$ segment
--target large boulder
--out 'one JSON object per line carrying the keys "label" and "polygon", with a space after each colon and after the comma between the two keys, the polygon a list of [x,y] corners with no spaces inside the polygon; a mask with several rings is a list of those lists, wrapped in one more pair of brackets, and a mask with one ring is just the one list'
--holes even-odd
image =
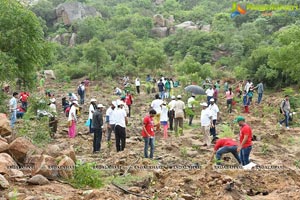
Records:
{"label": "large boulder", "polygon": [[157,27],[165,27],[165,20],[163,16],[164,15],[158,14],[157,14],[153,16],[154,26]]}
{"label": "large boulder", "polygon": [[24,137],[17,137],[11,144],[10,142],[9,148],[8,150],[10,154],[18,163],[22,163],[23,164],[25,160],[28,153],[36,150],[36,148],[31,142],[31,141]]}
{"label": "large boulder", "polygon": [[69,46],[71,47],[75,46],[76,42],[77,34],[76,33],[72,33],[71,36],[70,40],[69,41]]}
{"label": "large boulder", "polygon": [[62,151],[61,154],[61,155],[65,155],[69,157],[76,163],[76,156],[75,151],[73,147],[74,146],[70,146],[69,148]]}
{"label": "large boulder", "polygon": [[200,28],[191,21],[187,21],[180,24],[176,25],[175,26],[176,31],[177,29],[192,30],[197,30]]}
{"label": "large boulder", "polygon": [[151,29],[152,36],[153,35],[157,37],[164,38],[162,37],[167,37],[168,35],[168,28],[166,27],[155,27]]}
{"label": "large boulder", "polygon": [[34,170],[32,174],[33,175],[40,174],[44,176],[49,179],[56,179],[58,175],[58,171],[56,162],[55,158],[52,157],[47,155],[41,155],[39,159],[37,160],[36,161]]}
{"label": "large boulder", "polygon": [[36,175],[31,178],[27,181],[29,184],[36,185],[45,185],[50,183],[48,179],[42,175],[38,174],[39,175]]}
{"label": "large boulder", "polygon": [[74,170],[75,168],[75,164],[73,160],[69,157],[68,156],[64,156],[64,158],[60,161],[58,165],[59,175],[63,178],[68,179],[72,177],[73,175]]}
{"label": "large boulder", "polygon": [[11,169],[17,167],[17,164],[9,154],[5,153],[0,153],[0,174],[9,174],[11,173]]}
{"label": "large boulder", "polygon": [[74,21],[82,19],[85,17],[90,16],[101,16],[101,15],[95,8],[87,6],[79,2],[64,2],[66,3],[59,4],[55,10],[56,12],[57,21],[59,22],[63,22],[66,25],[71,25]]}
{"label": "large boulder", "polygon": [[44,70],[44,74],[46,78],[49,77],[52,79],[56,79],[56,77],[53,70]]}
{"label": "large boulder", "polygon": [[211,25],[203,25],[201,28],[201,30],[206,32],[210,32],[211,28]]}
{"label": "large boulder", "polygon": [[4,176],[0,174],[0,188],[6,189],[9,188],[9,183]]}
{"label": "large boulder", "polygon": [[8,143],[3,141],[4,140],[0,140],[0,153],[1,153],[7,150],[9,146],[9,144]]}
{"label": "large boulder", "polygon": [[10,122],[5,114],[1,113],[0,114],[0,136],[4,136],[2,137],[10,135],[12,131],[10,126]]}

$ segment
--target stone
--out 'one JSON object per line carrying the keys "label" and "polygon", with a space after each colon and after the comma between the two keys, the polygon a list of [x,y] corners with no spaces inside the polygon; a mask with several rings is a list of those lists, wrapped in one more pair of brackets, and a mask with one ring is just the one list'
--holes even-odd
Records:
{"label": "stone", "polygon": [[141,193],[141,189],[142,188],[138,187],[132,186],[134,187],[129,187],[128,190],[135,193]]}
{"label": "stone", "polygon": [[176,25],[175,26],[176,31],[177,29],[192,30],[197,30],[200,28],[191,21],[187,21],[180,24]]}
{"label": "stone", "polygon": [[11,135],[12,129],[11,131],[10,122],[6,115],[2,113],[0,113],[1,117],[0,118],[0,136],[4,136],[2,137],[6,136]]}
{"label": "stone", "polygon": [[158,14],[157,14],[153,16],[154,26],[157,27],[165,27],[165,20],[163,16],[164,15]]}
{"label": "stone", "polygon": [[4,189],[10,188],[9,187],[9,183],[6,179],[1,173],[0,175],[0,187]]}
{"label": "stone", "polygon": [[53,145],[49,145],[47,148],[47,152],[46,150],[47,155],[54,156],[52,157],[56,157],[60,155],[61,155],[61,150],[59,146],[55,144],[51,144]]}
{"label": "stone", "polygon": [[76,163],[76,156],[75,151],[72,145],[69,147],[69,148],[63,151],[62,151],[61,155],[65,155],[69,157]]}
{"label": "stone", "polygon": [[70,40],[69,41],[69,46],[71,47],[75,46],[76,42],[77,34],[76,33],[72,33],[71,36]]}
{"label": "stone", "polygon": [[0,140],[4,142],[8,143],[8,141],[5,137],[4,139],[0,134]]}
{"label": "stone", "polygon": [[192,195],[188,194],[182,194],[181,197],[186,200],[193,200],[194,198]]}
{"label": "stone", "polygon": [[11,172],[11,168],[17,168],[18,166],[17,164],[9,154],[5,153],[0,153],[0,173],[3,174],[10,174]]}
{"label": "stone", "polygon": [[64,158],[60,161],[58,165],[58,169],[59,175],[63,178],[68,179],[72,177],[73,175],[74,170],[75,168],[75,164],[73,160],[69,157],[68,156],[64,156]]}
{"label": "stone", "polygon": [[211,28],[211,25],[204,25],[201,27],[201,31],[208,32],[210,32]]}
{"label": "stone", "polygon": [[53,70],[44,70],[44,72],[45,78],[50,77],[50,78],[55,80],[56,78],[56,77]]}
{"label": "stone", "polygon": [[37,200],[41,199],[41,198],[34,196],[28,196],[24,199],[22,200]]}
{"label": "stone", "polygon": [[3,141],[4,140],[0,140],[0,153],[1,153],[7,150],[9,146],[9,144],[8,143]]}
{"label": "stone", "polygon": [[10,155],[18,162],[23,164],[26,158],[27,154],[30,151],[35,151],[36,149],[36,148],[31,142],[31,141],[24,137],[18,137],[11,143],[10,144],[8,150]]}
{"label": "stone", "polygon": [[7,196],[8,199],[24,199],[26,195],[24,193],[20,193],[15,191],[12,191],[8,193]]}
{"label": "stone", "polygon": [[49,179],[53,179],[57,178],[58,174],[58,171],[56,161],[54,158],[48,155],[41,155],[40,157],[35,164],[35,169],[32,174],[33,175],[40,174],[44,176]]}
{"label": "stone", "polygon": [[154,36],[161,38],[167,37],[169,35],[168,32],[168,28],[166,27],[153,27],[151,30],[151,34]]}
{"label": "stone", "polygon": [[27,181],[29,184],[36,185],[45,185],[50,183],[48,179],[42,175],[38,174],[32,177]]}

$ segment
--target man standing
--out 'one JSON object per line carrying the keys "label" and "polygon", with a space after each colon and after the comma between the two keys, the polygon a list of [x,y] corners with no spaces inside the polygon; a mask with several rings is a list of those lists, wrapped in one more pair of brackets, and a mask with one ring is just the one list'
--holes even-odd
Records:
{"label": "man standing", "polygon": [[80,97],[80,103],[81,105],[84,104],[85,89],[84,82],[80,82],[82,83],[78,86],[78,94]]}
{"label": "man standing", "polygon": [[174,107],[175,107],[176,100],[175,96],[171,96],[171,100],[168,105],[169,109],[168,115],[169,121],[170,126],[169,126],[171,131],[173,131],[173,123],[175,115]]}
{"label": "man standing", "polygon": [[247,94],[248,93],[251,85],[251,81],[249,80],[247,80],[245,85],[244,90],[246,90]]}
{"label": "man standing", "polygon": [[110,142],[111,138],[111,134],[113,130],[114,132],[115,126],[115,114],[114,114],[117,108],[116,107],[116,102],[114,101],[113,100],[111,106],[107,109],[106,114],[107,131],[107,142]]}
{"label": "man standing", "polygon": [[26,111],[27,109],[27,100],[29,96],[29,93],[24,91],[25,92],[21,92],[20,96],[20,100],[22,104],[22,106]]}
{"label": "man standing", "polygon": [[180,127],[180,131],[182,135],[183,133],[183,120],[186,116],[185,109],[185,103],[180,99],[182,98],[181,95],[178,95],[177,98],[177,100],[174,107],[175,112],[175,116],[174,120],[175,124],[175,133],[178,134],[178,126]]}
{"label": "man standing", "polygon": [[244,166],[250,163],[249,159],[250,153],[252,149],[252,130],[249,125],[245,123],[245,118],[241,116],[239,116],[234,120],[239,124],[240,128],[240,144],[238,145],[237,152],[240,153],[240,159],[243,166]]}
{"label": "man standing", "polygon": [[93,114],[97,108],[96,101],[98,101],[94,98],[93,97],[90,101],[89,112],[89,120],[88,118],[89,122],[89,133],[93,133],[92,124]]}
{"label": "man standing", "polygon": [[279,122],[280,127],[282,127],[282,123],[284,123],[285,121],[286,129],[289,129],[289,124],[288,126],[289,119],[290,107],[289,96],[287,95],[285,95],[285,99],[281,102],[280,108],[280,112],[284,115],[285,118]]}
{"label": "man standing", "polygon": [[193,125],[192,124],[192,122],[194,115],[194,106],[195,98],[195,94],[191,94],[193,95],[188,99],[187,105],[189,109],[189,126]]}
{"label": "man standing", "polygon": [[57,113],[56,104],[56,100],[55,98],[51,98],[50,101],[51,102],[49,106],[50,113],[49,120],[50,135],[53,139],[54,137],[54,136],[57,131],[57,126],[58,120],[56,119]]}
{"label": "man standing", "polygon": [[158,87],[160,99],[162,99],[163,101],[164,97],[164,84],[162,79],[161,78],[157,85]]}
{"label": "man standing", "polygon": [[14,128],[14,125],[16,121],[17,117],[17,102],[18,94],[19,93],[15,92],[14,91],[13,96],[10,100],[9,103],[9,107],[11,115],[10,117],[11,123],[11,128]]}
{"label": "man standing", "polygon": [[226,153],[233,153],[231,154],[235,157],[239,164],[241,164],[240,158],[239,158],[237,150],[238,146],[238,143],[232,139],[228,138],[221,138],[223,139],[218,139],[214,147],[214,151],[210,160],[211,161],[213,160],[214,156],[215,155],[216,155],[217,163],[217,165],[220,165],[222,155]]}
{"label": "man standing", "polygon": [[156,114],[154,118],[154,124],[157,128],[157,131],[161,130],[160,129],[160,119],[161,109],[161,105],[163,102],[164,101],[160,99],[159,94],[156,94],[155,96],[155,100],[153,100],[151,104],[151,108],[155,110],[156,112]]}
{"label": "man standing", "polygon": [[102,114],[104,106],[102,104],[98,104],[97,107],[97,108],[93,114],[92,122],[94,135],[93,144],[93,153],[99,153],[101,148],[102,133],[103,125],[103,114]]}
{"label": "man standing", "polygon": [[133,102],[133,98],[130,92],[131,91],[126,91],[125,102],[128,107],[128,115],[126,116],[130,117],[131,115],[131,106]]}
{"label": "man standing", "polygon": [[210,127],[211,127],[215,126],[213,124],[212,115],[210,109],[208,108],[208,104],[205,102],[199,104],[202,106],[201,117],[200,119],[202,131],[204,135],[204,142],[205,142],[204,146],[208,146],[206,147],[209,148],[211,144],[211,141],[209,135]]}
{"label": "man standing", "polygon": [[206,90],[207,100],[207,104],[209,104],[210,103],[210,99],[213,98],[214,92],[214,91],[211,85],[210,85],[208,89]]}
{"label": "man standing", "polygon": [[152,109],[151,111],[150,109],[149,115],[146,116],[143,121],[142,137],[143,137],[145,143],[144,150],[144,157],[147,158],[148,158],[148,149],[150,144],[150,158],[153,159],[154,149],[155,134],[154,129],[154,125],[153,118],[156,114],[156,111]]}
{"label": "man standing", "polygon": [[258,94],[258,98],[257,103],[260,104],[260,102],[261,102],[264,90],[263,81],[259,81],[261,82],[253,89],[257,89]]}
{"label": "man standing", "polygon": [[135,81],[135,83],[137,94],[140,94],[140,88],[141,82],[140,84],[140,79],[137,77]]}
{"label": "man standing", "polygon": [[218,118],[219,109],[215,102],[213,98],[211,99],[210,100],[209,110],[210,110],[212,115],[213,125],[214,126],[210,127],[210,135],[214,136],[213,137],[213,141],[215,141],[217,139],[216,134],[216,122]]}
{"label": "man standing", "polygon": [[123,109],[124,104],[125,103],[119,100],[117,102],[118,108],[115,112],[114,114],[115,118],[115,130],[116,148],[117,152],[122,151],[124,150],[126,142],[126,126],[128,123],[127,115],[125,109]]}

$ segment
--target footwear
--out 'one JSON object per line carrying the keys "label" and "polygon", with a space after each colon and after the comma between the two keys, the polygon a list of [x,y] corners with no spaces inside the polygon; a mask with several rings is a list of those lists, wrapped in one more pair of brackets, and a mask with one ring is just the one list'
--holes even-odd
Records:
{"label": "footwear", "polygon": [[282,126],[279,122],[279,126],[282,127]]}
{"label": "footwear", "polygon": [[286,129],[291,129],[288,127],[286,127]]}

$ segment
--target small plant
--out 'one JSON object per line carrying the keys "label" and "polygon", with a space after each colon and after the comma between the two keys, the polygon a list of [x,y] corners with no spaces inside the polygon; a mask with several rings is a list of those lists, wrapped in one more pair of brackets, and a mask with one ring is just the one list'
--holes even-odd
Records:
{"label": "small plant", "polygon": [[225,124],[223,124],[222,126],[221,124],[220,131],[221,133],[217,136],[220,138],[234,138],[235,136],[233,131],[230,126],[229,126]]}
{"label": "small plant", "polygon": [[200,146],[198,145],[192,145],[192,149],[197,151],[198,150],[200,149]]}
{"label": "small plant", "polygon": [[195,196],[200,197],[202,194],[202,192],[200,188],[198,188],[195,192]]}
{"label": "small plant", "polygon": [[300,160],[295,160],[294,163],[295,166],[298,170],[300,167]]}
{"label": "small plant", "polygon": [[262,153],[265,155],[269,152],[269,148],[268,144],[264,143],[262,147]]}
{"label": "small plant", "polygon": [[86,187],[99,188],[103,186],[102,175],[101,171],[96,168],[96,163],[83,163],[79,161],[75,163],[76,164],[73,178],[72,178],[69,180],[72,185],[77,188],[84,188]]}
{"label": "small plant", "polygon": [[184,147],[180,149],[180,153],[181,157],[186,158],[187,158],[187,149],[188,148]]}
{"label": "small plant", "polygon": [[295,144],[295,139],[293,137],[289,137],[288,140],[288,144],[293,145]]}

